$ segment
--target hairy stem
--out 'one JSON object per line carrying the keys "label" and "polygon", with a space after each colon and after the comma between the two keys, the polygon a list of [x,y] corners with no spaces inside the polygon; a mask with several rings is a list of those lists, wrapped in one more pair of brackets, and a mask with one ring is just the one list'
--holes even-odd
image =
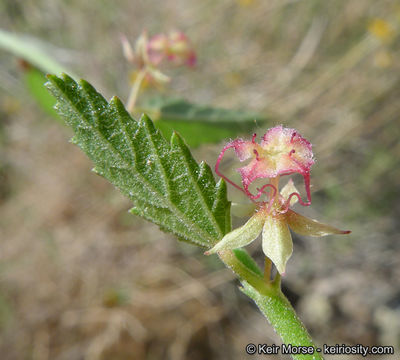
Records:
{"label": "hairy stem", "polygon": [[[225,250],[217,253],[224,264],[236,273],[242,282],[243,287],[241,290],[248,296],[253,299],[261,311],[281,338],[284,344],[296,347],[300,346],[317,348],[316,347],[306,329],[298,317],[290,303],[280,289],[280,278],[276,278],[273,282],[266,282],[264,278],[251,270],[235,256],[234,252],[230,250]],[[315,350],[313,354],[300,354],[292,355],[293,359],[300,360],[312,360],[310,359],[320,360],[324,358]]]}

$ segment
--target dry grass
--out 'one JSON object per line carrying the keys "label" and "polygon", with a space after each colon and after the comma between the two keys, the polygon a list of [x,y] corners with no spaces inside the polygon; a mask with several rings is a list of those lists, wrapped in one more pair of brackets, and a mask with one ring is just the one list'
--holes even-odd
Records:
{"label": "dry grass", "polygon": [[[400,346],[400,270],[398,233],[399,159],[400,68],[399,53],[400,9],[395,1],[354,0],[312,1],[226,1],[120,1],[117,8],[105,1],[6,0],[0,3],[2,28],[30,34],[72,51],[54,53],[108,96],[118,94],[123,98],[128,94],[127,67],[120,52],[119,33],[125,33],[133,39],[146,27],[151,33],[176,28],[185,30],[199,50],[199,67],[193,72],[176,70],[172,92],[195,101],[229,107],[244,107],[270,113],[275,122],[295,127],[313,142],[318,161],[313,174],[314,203],[308,214],[353,229],[352,236],[317,239],[296,238],[295,253],[288,266],[285,289],[318,342]],[[203,257],[200,250],[180,243],[154,226],[127,214],[130,204],[104,180],[90,172],[90,163],[78,149],[68,143],[69,131],[41,113],[27,95],[19,79],[17,68],[8,54],[0,54],[2,82],[0,160],[0,323],[1,329],[0,348],[3,360],[26,359],[44,360],[53,359],[243,359],[245,343],[280,342],[255,307],[235,288],[232,274],[213,259]],[[195,156],[212,164],[219,150],[218,146],[198,149]],[[373,19],[383,18],[391,28],[390,33],[375,30],[375,35],[368,30]]]}

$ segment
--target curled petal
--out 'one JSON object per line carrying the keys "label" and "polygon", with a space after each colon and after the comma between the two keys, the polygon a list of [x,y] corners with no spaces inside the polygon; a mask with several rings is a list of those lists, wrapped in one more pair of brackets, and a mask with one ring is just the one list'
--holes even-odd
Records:
{"label": "curled petal", "polygon": [[[236,139],[225,146],[219,155],[215,166],[215,170],[216,174],[232,185],[239,190],[243,192],[247,195],[249,195],[245,181],[247,181],[242,176],[244,187],[244,189],[239,186],[232,181],[224,175],[219,171],[219,167],[222,159],[225,153],[228,149],[233,148],[240,161],[244,161],[254,155],[254,151],[259,145],[249,141],[245,141],[241,139]],[[242,169],[238,169],[239,173]]]}
{"label": "curled petal", "polygon": [[215,166],[215,170],[216,174],[222,178],[227,182],[239,190],[245,193],[245,190],[240,187],[240,186],[236,184],[223,174],[220,172],[219,167],[222,159],[225,153],[228,149],[233,148],[234,148],[236,152],[236,146],[241,142],[243,142],[243,140],[239,139],[227,144],[223,149],[219,155]]}
{"label": "curled petal", "polygon": [[232,141],[229,145],[235,149],[235,152],[238,157],[240,161],[243,161],[250,158],[254,156],[255,152],[254,153],[255,149],[257,151],[259,147],[259,145],[254,143],[250,141],[245,141],[241,139],[237,139],[237,140]]}
{"label": "curled petal", "polygon": [[[238,139],[231,142],[223,149],[217,161],[216,168],[217,175],[224,177],[218,171],[219,164],[225,151],[230,148],[234,149],[240,161],[250,160],[248,164],[238,169],[242,179],[242,184],[244,192],[250,199],[255,200],[259,198],[263,192],[261,191],[255,195],[249,192],[249,187],[256,179],[267,178],[271,179],[283,175],[290,175],[294,173],[298,173],[303,175],[307,198],[306,202],[302,200],[298,191],[294,189],[287,197],[285,205],[285,212],[289,208],[290,204],[298,201],[301,205],[306,206],[311,205],[310,178],[311,167],[314,162],[312,150],[312,145],[295,130],[289,128],[285,128],[281,125],[268,130],[263,137],[260,144],[255,142],[256,135],[254,134],[251,141],[246,141],[242,139]],[[225,177],[223,178],[239,189],[240,187]]]}
{"label": "curled petal", "polygon": [[262,230],[265,219],[265,213],[262,211],[260,211],[255,214],[242,226],[225,235],[213,248],[205,252],[206,256],[212,254],[222,250],[226,250],[239,248],[249,244],[256,239]]}
{"label": "curled petal", "polygon": [[310,173],[303,175],[305,186],[306,193],[307,197],[307,201],[305,203],[302,199],[301,196],[298,192],[294,192],[290,194],[286,202],[283,212],[287,212],[292,202],[292,198],[297,198],[296,202],[299,201],[299,203],[303,206],[307,206],[311,205],[311,201],[310,180]]}
{"label": "curled petal", "polygon": [[293,247],[292,238],[286,222],[285,217],[278,217],[268,216],[265,221],[262,233],[262,246],[264,254],[273,262],[280,274],[284,274],[287,261],[290,257],[293,251]]}
{"label": "curled petal", "polygon": [[286,220],[291,229],[300,235],[304,235],[316,237],[320,237],[333,234],[348,234],[352,231],[345,231],[341,230],[329,225],[321,223],[315,220],[308,218],[297,213],[289,209],[287,213],[285,214]]}
{"label": "curled petal", "polygon": [[[288,200],[290,195],[294,193],[298,193],[298,191],[294,184],[293,180],[291,179],[289,179],[288,183],[283,187],[280,193],[284,200],[286,201]],[[298,198],[294,196],[292,196],[290,200],[290,204],[288,205],[292,206],[298,202]]]}
{"label": "curled petal", "polygon": [[249,164],[243,167],[238,169],[238,171],[242,178],[243,185],[245,189],[249,187],[252,182],[259,178],[269,178],[275,175],[270,172],[269,163],[268,161],[260,161],[254,158]]}

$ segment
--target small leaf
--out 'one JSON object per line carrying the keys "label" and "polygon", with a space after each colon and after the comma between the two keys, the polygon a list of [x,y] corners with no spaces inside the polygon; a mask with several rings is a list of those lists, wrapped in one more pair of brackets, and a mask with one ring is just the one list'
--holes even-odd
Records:
{"label": "small leaf", "polygon": [[267,216],[264,224],[262,236],[262,246],[264,254],[271,259],[280,274],[284,274],[287,261],[290,257],[293,251],[293,245],[291,235],[288,227],[284,218],[275,217],[271,216]]}
{"label": "small leaf", "polygon": [[334,234],[348,234],[352,231],[345,231],[341,230],[329,225],[321,223],[315,220],[308,218],[297,213],[291,210],[286,213],[286,219],[288,224],[293,231],[301,235],[305,235],[309,236],[318,237]]}
{"label": "small leaf", "polygon": [[206,163],[197,164],[181,137],[174,133],[169,144],[155,128],[151,120],[145,115],[138,121],[132,119],[118,98],[113,98],[109,104],[90,84],[83,80],[78,83],[65,74],[62,78],[48,76],[49,81],[47,85],[49,89],[57,99],[57,109],[75,133],[73,140],[89,157],[95,163],[95,171],[106,178],[111,182],[133,201],[135,206],[131,212],[159,225],[161,229],[174,233],[179,239],[205,247],[213,246],[230,228],[230,205],[226,197],[226,184],[222,181],[216,184],[210,168]]}
{"label": "small leaf", "polygon": [[148,101],[141,106],[139,110],[152,114],[156,125],[163,133],[167,137],[175,130],[182,134],[190,146],[198,146],[204,143],[214,143],[228,138],[235,137],[238,133],[248,131],[253,128],[256,124],[261,125],[266,121],[265,116],[250,112],[235,110],[230,110],[193,104],[183,99],[179,99],[156,97]]}

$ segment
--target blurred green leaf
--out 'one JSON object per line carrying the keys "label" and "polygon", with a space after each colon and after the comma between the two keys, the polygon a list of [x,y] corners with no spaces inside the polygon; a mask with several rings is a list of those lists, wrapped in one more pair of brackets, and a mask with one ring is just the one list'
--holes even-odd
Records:
{"label": "blurred green leaf", "polygon": [[159,128],[166,137],[170,136],[174,130],[179,132],[183,136],[190,146],[198,146],[205,143],[215,143],[231,137],[235,137],[240,133],[250,131],[256,124],[263,125],[267,120],[266,116],[255,113],[238,110],[230,110],[194,104],[182,99],[159,97],[155,97],[142,104],[137,110],[150,114],[153,117],[156,127]]}
{"label": "blurred green leaf", "polygon": [[16,56],[25,60],[45,73],[53,73],[59,75],[64,72],[72,73],[53,58],[45,48],[49,46],[42,41],[33,37],[20,34],[16,34],[0,29],[0,48],[10,52]]}
{"label": "blurred green leaf", "polygon": [[90,84],[83,80],[78,83],[65,74],[62,78],[48,76],[49,81],[47,85],[57,100],[56,108],[76,134],[72,141],[79,146],[95,164],[95,172],[105,177],[134,202],[135,206],[131,212],[159,225],[161,229],[174,233],[179,239],[205,247],[210,247],[223,237],[230,229],[230,205],[226,196],[226,184],[221,180],[217,185],[209,166],[205,163],[197,164],[183,140],[177,133],[173,134],[169,143],[155,128],[151,120],[145,115],[137,122],[128,113],[119,99],[114,97],[109,104]]}
{"label": "blurred green leaf", "polygon": [[56,102],[53,96],[51,96],[44,86],[44,84],[47,80],[44,73],[37,69],[33,68],[28,68],[25,72],[24,77],[25,83],[27,88],[32,96],[37,102],[40,107],[47,113],[57,119],[60,119],[57,113],[54,109],[54,106]]}

